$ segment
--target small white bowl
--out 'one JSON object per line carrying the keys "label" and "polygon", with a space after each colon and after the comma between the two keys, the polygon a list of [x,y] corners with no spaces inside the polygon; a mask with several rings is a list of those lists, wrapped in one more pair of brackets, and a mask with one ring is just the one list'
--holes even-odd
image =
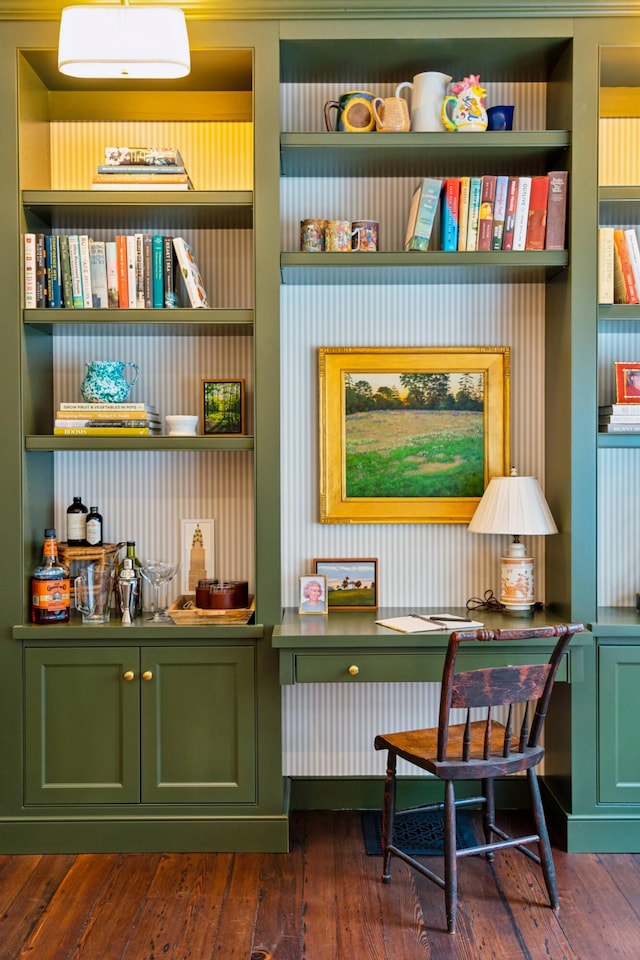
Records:
{"label": "small white bowl", "polygon": [[196,436],[197,434],[199,417],[190,415],[166,415],[165,419],[167,423],[169,436]]}

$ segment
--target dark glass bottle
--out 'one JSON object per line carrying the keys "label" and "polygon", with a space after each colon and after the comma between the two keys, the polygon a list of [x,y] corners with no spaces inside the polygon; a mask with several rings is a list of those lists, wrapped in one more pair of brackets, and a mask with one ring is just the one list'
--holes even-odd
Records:
{"label": "dark glass bottle", "polygon": [[86,541],[88,546],[101,546],[103,543],[103,520],[102,516],[98,511],[97,506],[91,506],[86,518]]}
{"label": "dark glass bottle", "polygon": [[86,518],[88,513],[88,509],[82,502],[81,497],[77,496],[73,498],[73,502],[67,509],[67,544],[70,546],[86,546]]}
{"label": "dark glass bottle", "polygon": [[[135,603],[130,608],[131,617],[134,618],[142,613],[142,590],[141,563],[136,555],[136,545],[135,541],[126,541],[126,558],[132,561],[131,566],[135,573],[136,583],[133,588],[132,592],[135,596]],[[116,574],[116,578],[119,578],[124,567],[124,558],[118,562]],[[122,613],[119,593],[116,589],[116,608],[117,612]]]}
{"label": "dark glass bottle", "polygon": [[31,580],[31,621],[36,624],[64,623],[70,620],[70,585],[69,570],[58,558],[56,531],[52,528],[46,528],[44,534],[44,542],[42,559],[39,565],[34,569]]}

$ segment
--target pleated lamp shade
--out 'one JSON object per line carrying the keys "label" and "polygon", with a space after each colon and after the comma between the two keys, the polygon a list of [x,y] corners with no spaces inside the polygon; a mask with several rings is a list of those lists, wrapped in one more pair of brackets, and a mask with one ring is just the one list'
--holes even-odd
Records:
{"label": "pleated lamp shade", "polygon": [[63,8],[60,26],[58,54],[58,68],[63,74],[79,78],[173,79],[185,76],[190,72],[190,54],[187,28],[183,11],[177,7],[112,5],[77,6]]}

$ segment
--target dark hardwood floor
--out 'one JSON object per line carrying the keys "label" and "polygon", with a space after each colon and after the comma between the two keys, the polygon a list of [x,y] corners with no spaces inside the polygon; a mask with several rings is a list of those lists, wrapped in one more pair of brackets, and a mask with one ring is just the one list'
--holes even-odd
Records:
{"label": "dark hardwood floor", "polygon": [[291,854],[145,854],[0,856],[0,960],[209,960],[458,960],[640,960],[640,855],[567,854],[554,849],[561,905],[557,915],[548,906],[538,867],[514,851],[504,851],[490,864],[480,857],[465,859],[459,866],[460,905],[457,934],[446,934],[442,891],[395,859],[391,885],[379,882],[380,858],[366,855],[359,812],[312,812],[292,815]]}

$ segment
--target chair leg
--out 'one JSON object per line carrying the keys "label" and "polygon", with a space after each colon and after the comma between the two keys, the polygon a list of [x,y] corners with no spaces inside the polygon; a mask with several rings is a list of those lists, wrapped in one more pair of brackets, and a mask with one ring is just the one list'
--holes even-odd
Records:
{"label": "chair leg", "polygon": [[[494,784],[493,779],[486,779],[482,781],[482,791],[484,799],[483,810],[482,814],[484,834],[486,844],[491,843],[494,839],[494,835],[492,829],[495,825],[495,807]],[[493,851],[487,851],[486,856],[487,860],[493,861],[495,856]]]}
{"label": "chair leg", "polygon": [[444,869],[445,891],[445,904],[447,923],[447,929],[450,934],[455,932],[457,912],[457,866],[456,833],[456,815],[454,782],[446,779],[445,784],[444,817]]}
{"label": "chair leg", "polygon": [[556,876],[545,816],[542,804],[537,776],[534,768],[530,768],[527,772],[534,821],[539,840],[540,859],[544,878],[552,908],[557,909],[559,905]]}
{"label": "chair leg", "polygon": [[396,774],[397,758],[395,753],[389,750],[388,754],[382,815],[382,844],[383,858],[382,881],[388,884],[391,880],[390,868],[391,854],[388,845],[392,842],[396,802]]}

